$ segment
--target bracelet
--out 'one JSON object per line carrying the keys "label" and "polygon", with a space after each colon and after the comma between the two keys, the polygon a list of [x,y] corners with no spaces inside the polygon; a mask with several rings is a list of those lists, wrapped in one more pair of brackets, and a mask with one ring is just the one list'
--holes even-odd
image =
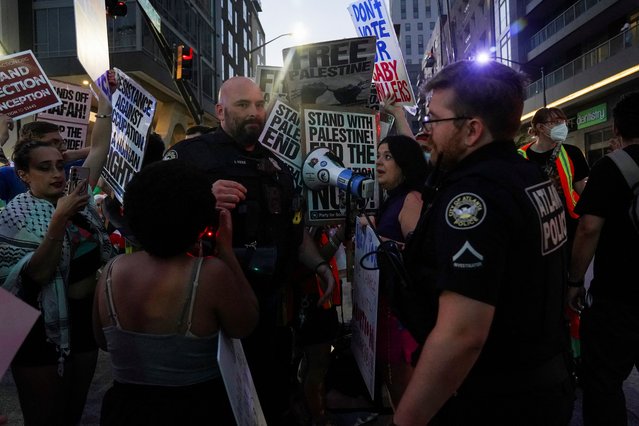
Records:
{"label": "bracelet", "polygon": [[579,280],[575,281],[568,279],[567,282],[568,287],[578,288],[584,286],[584,279]]}
{"label": "bracelet", "polygon": [[330,269],[330,264],[326,261],[321,261],[315,266],[314,270],[316,274],[318,273],[318,269],[322,266],[325,265],[329,267]]}
{"label": "bracelet", "polygon": [[112,114],[110,113],[108,114],[96,114],[96,118],[108,118],[112,116]]}
{"label": "bracelet", "polygon": [[54,238],[48,235],[46,235],[46,238],[49,240],[56,242],[63,242],[64,240],[64,238]]}

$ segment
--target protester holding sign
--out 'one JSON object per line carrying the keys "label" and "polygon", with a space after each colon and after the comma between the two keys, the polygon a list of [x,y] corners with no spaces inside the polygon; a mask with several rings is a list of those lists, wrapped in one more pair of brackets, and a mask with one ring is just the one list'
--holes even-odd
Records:
{"label": "protester holding sign", "polygon": [[42,315],[27,337],[13,361],[12,370],[26,424],[77,424],[80,420],[97,361],[97,348],[90,325],[90,319],[96,272],[112,253],[112,248],[97,212],[88,203],[87,181],[81,182],[69,195],[65,195],[65,180],[62,155],[58,149],[45,142],[24,141],[15,148],[13,159],[17,172],[30,191],[17,195],[0,214],[0,284],[6,289],[41,311]]}
{"label": "protester holding sign", "polygon": [[[231,216],[227,210],[219,211],[219,229],[215,204],[206,175],[181,161],[152,163],[136,175],[127,186],[124,199],[126,220],[144,250],[115,258],[107,267],[99,282],[94,313],[94,327],[100,346],[110,352],[114,375],[114,385],[105,395],[102,408],[101,425],[178,424],[182,425],[235,424],[216,360],[219,331],[230,337],[244,337],[252,331],[258,320],[257,299],[243,273],[231,246],[232,231]],[[187,254],[207,228],[217,230],[216,257],[193,257]],[[170,227],[165,226],[166,216],[174,220]],[[166,203],[167,195],[172,199],[172,203]]]}

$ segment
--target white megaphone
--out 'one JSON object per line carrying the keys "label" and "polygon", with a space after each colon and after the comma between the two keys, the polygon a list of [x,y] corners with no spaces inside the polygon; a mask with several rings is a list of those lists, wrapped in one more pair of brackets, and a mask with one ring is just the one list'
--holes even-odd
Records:
{"label": "white megaphone", "polygon": [[309,153],[304,161],[302,173],[304,184],[312,190],[318,190],[328,186],[335,186],[342,190],[347,191],[359,198],[371,198],[374,194],[374,180],[355,173],[351,170],[345,167],[341,161],[333,152],[326,148],[317,148]]}

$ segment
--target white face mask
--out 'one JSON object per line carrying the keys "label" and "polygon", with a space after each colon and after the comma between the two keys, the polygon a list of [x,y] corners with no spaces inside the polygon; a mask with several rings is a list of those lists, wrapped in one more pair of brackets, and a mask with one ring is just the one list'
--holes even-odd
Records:
{"label": "white face mask", "polygon": [[563,123],[555,126],[550,130],[550,134],[549,135],[552,140],[556,142],[564,142],[568,134],[568,129],[567,124]]}

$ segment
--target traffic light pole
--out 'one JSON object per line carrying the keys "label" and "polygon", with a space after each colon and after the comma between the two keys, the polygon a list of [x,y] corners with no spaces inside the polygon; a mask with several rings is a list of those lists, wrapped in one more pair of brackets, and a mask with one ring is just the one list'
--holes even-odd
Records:
{"label": "traffic light pole", "polygon": [[[202,109],[199,103],[188,84],[183,80],[176,80],[174,77],[173,79],[186,105],[196,124],[202,124]],[[160,52],[162,55],[169,70],[173,69],[174,60],[173,53],[174,49],[169,45],[163,35],[158,31],[145,11],[140,7],[141,13],[154,38],[160,47]]]}

